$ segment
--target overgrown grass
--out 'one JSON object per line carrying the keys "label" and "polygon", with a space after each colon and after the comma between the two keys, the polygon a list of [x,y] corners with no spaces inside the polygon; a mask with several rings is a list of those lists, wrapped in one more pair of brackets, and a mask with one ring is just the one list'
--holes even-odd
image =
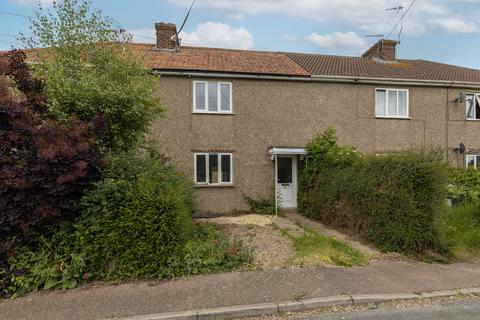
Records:
{"label": "overgrown grass", "polygon": [[472,203],[450,208],[444,218],[445,234],[450,243],[453,253],[457,258],[464,259],[476,257],[480,257],[480,202],[476,202]]}
{"label": "overgrown grass", "polygon": [[324,263],[347,267],[358,266],[363,266],[368,264],[368,259],[357,250],[344,243],[332,237],[328,238],[320,234],[313,229],[296,222],[297,225],[302,228],[305,232],[303,235],[296,237],[291,236],[287,231],[283,233],[291,238],[296,254],[295,262],[302,265],[316,265]]}

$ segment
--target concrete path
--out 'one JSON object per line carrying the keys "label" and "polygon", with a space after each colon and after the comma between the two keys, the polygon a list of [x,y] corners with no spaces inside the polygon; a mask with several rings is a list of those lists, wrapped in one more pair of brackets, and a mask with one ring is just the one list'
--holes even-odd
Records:
{"label": "concrete path", "polygon": [[382,254],[380,252],[369,246],[361,243],[340,232],[330,228],[319,222],[311,220],[303,216],[295,211],[288,211],[285,213],[288,219],[294,222],[298,222],[313,229],[317,231],[321,234],[328,237],[335,237],[336,239],[346,243],[359,251],[363,254],[370,257],[378,257]]}
{"label": "concrete path", "polygon": [[66,291],[52,291],[33,294],[19,299],[0,302],[0,319],[16,320],[21,319],[49,320],[54,319],[94,319],[158,313],[205,308],[230,306],[282,301],[339,295],[376,294],[386,294],[443,290],[461,288],[480,287],[480,263],[474,264],[433,265],[420,263],[406,262],[377,261],[368,266],[356,268],[326,267],[295,269],[281,269],[262,271],[238,272],[224,274],[199,276],[193,278],[168,281],[149,281],[126,283],[118,285],[100,285]]}

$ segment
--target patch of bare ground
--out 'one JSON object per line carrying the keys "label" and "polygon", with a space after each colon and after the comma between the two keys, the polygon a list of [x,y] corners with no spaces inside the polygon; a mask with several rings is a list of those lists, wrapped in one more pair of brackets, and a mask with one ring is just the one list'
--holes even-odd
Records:
{"label": "patch of bare ground", "polygon": [[253,264],[257,267],[264,269],[278,268],[282,268],[290,265],[295,256],[295,253],[290,240],[282,235],[282,233],[271,225],[261,226],[250,224],[243,225],[229,224],[217,225],[230,239],[234,239],[241,240],[244,246],[252,249],[253,259]]}
{"label": "patch of bare ground", "polygon": [[[290,266],[295,257],[295,251],[289,238],[284,236],[281,231],[274,223],[278,217],[267,216],[255,214],[248,214],[237,216],[228,216],[206,219],[202,219],[203,221],[214,224],[227,235],[230,240],[241,240],[244,245],[252,250],[254,266],[262,269],[281,268]],[[296,226],[292,224],[286,219],[282,218],[291,226],[295,228]]]}

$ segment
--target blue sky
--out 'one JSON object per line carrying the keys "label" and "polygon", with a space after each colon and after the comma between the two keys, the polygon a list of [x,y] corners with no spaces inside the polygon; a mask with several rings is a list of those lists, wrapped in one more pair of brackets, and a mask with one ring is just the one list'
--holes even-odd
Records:
{"label": "blue sky", "polygon": [[[359,55],[373,43],[376,39],[364,37],[368,34],[388,34],[399,18],[400,12],[385,10],[389,8],[403,6],[405,11],[413,0],[198,0],[181,37],[183,44],[246,49],[309,52],[326,54]],[[404,21],[401,43],[398,48],[398,58],[431,60],[480,69],[480,0],[416,0]],[[137,42],[154,42],[154,22],[172,22],[180,25],[192,0],[91,0],[92,7],[102,9],[105,15],[112,17],[116,22],[117,28],[121,27],[131,32]],[[0,14],[0,50],[9,49],[15,38],[7,35],[16,35],[19,31],[28,32],[28,18]],[[0,10],[27,16],[32,16],[39,1],[48,7],[52,0],[0,0]],[[399,27],[392,34],[391,38],[396,39]]]}

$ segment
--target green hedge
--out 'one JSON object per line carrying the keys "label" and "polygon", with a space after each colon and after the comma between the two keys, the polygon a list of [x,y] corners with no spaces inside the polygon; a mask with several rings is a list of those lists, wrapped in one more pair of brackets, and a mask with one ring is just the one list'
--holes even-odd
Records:
{"label": "green hedge", "polygon": [[454,205],[458,205],[470,203],[475,202],[480,200],[480,171],[476,169],[470,168],[466,169],[460,168],[451,168],[449,172],[449,177],[448,196],[452,201]]}
{"label": "green hedge", "polygon": [[107,277],[111,274],[122,277],[163,276],[170,257],[179,255],[182,249],[191,237],[193,224],[191,216],[193,209],[193,191],[191,185],[184,176],[153,157],[145,156],[141,157],[129,154],[111,159],[103,181],[96,184],[95,188],[83,197],[80,206],[82,215],[75,225],[76,242],[82,250],[87,252],[86,265]]}
{"label": "green hedge", "polygon": [[7,295],[19,296],[34,290],[56,288],[69,289],[75,287],[80,281],[94,280],[110,280],[140,278],[164,278],[202,273],[229,271],[250,263],[252,259],[251,251],[243,247],[240,241],[229,241],[223,233],[211,226],[204,224],[195,224],[191,216],[194,204],[192,184],[186,178],[171,167],[166,167],[159,157],[139,150],[139,154],[131,152],[111,158],[104,172],[104,180],[96,184],[81,200],[80,207],[82,215],[73,222],[65,222],[58,226],[51,226],[51,231],[48,236],[40,236],[38,249],[18,248],[16,256],[9,259],[9,263],[12,268],[10,273],[0,267],[0,276],[8,280]]}
{"label": "green hedge", "polygon": [[337,147],[334,129],[329,129],[322,135],[317,136],[307,147],[306,164],[302,173],[299,196],[299,205],[304,214],[357,236],[374,244],[381,250],[417,254],[427,251],[441,251],[446,250],[436,226],[439,217],[445,208],[447,167],[436,152],[429,153],[411,152],[387,156],[363,156],[350,147]]}

